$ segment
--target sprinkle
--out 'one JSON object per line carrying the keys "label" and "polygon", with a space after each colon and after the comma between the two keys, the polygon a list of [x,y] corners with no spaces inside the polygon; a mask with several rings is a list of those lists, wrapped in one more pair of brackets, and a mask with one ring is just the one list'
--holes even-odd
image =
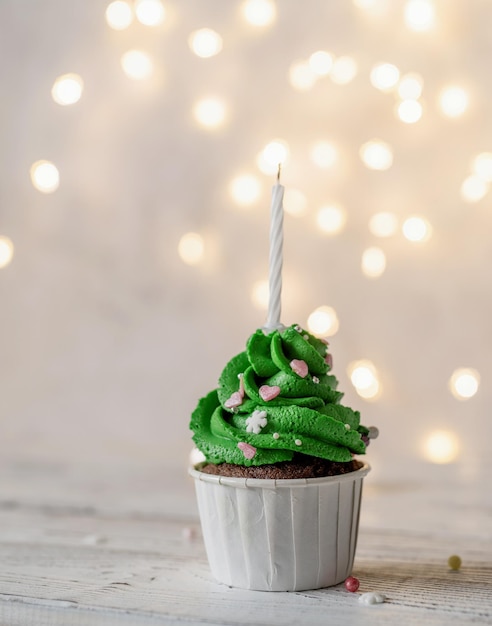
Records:
{"label": "sprinkle", "polygon": [[274,434],[273,432],[273,437],[275,440],[279,439],[279,433],[275,432]]}
{"label": "sprinkle", "polygon": [[237,447],[242,451],[245,458],[247,459],[251,459],[255,456],[256,452],[256,448],[247,443],[243,442],[238,442]]}
{"label": "sprinkle", "polygon": [[242,396],[241,396],[240,392],[235,392],[224,402],[224,406],[227,408],[234,408],[241,405],[243,400]]}
{"label": "sprinkle", "polygon": [[344,584],[346,589],[350,592],[356,592],[359,588],[360,584],[359,580],[356,577],[350,576],[345,580]]}
{"label": "sprinkle", "polygon": [[379,435],[379,431],[377,427],[371,426],[369,429],[368,437],[371,439],[376,439]]}
{"label": "sprinkle", "polygon": [[366,435],[361,435],[361,440],[362,440],[366,447],[370,444],[370,440],[368,436]]}
{"label": "sprinkle", "polygon": [[448,560],[448,564],[449,568],[455,571],[459,570],[462,562],[460,557],[456,555],[451,555]]}
{"label": "sprinkle", "polygon": [[243,398],[244,398],[245,393],[244,382],[244,375],[245,374],[241,373],[239,375],[238,373],[239,385],[239,393],[242,399]]}
{"label": "sprinkle", "polygon": [[318,384],[320,383],[318,382],[320,382],[318,377],[314,376],[313,375],[312,381],[313,379],[313,383]]}
{"label": "sprinkle", "polygon": [[346,430],[350,430],[351,428],[350,424],[347,423],[344,425]]}
{"label": "sprinkle", "polygon": [[296,439],[295,442],[295,443],[297,446],[301,446],[302,445],[302,441],[300,439]]}
{"label": "sprinkle", "polygon": [[302,330],[301,326],[299,325],[295,325],[294,328],[297,332],[301,332]]}
{"label": "sprinkle", "polygon": [[305,334],[304,333],[303,337],[306,341],[309,340],[309,335]]}
{"label": "sprinkle", "polygon": [[302,378],[306,377],[308,373],[308,366],[304,360],[293,359],[290,363],[290,366],[293,371]]}
{"label": "sprinkle", "polygon": [[363,604],[368,605],[378,604],[384,602],[386,598],[384,594],[376,592],[368,592],[359,596],[358,601]]}
{"label": "sprinkle", "polygon": [[266,411],[255,410],[252,415],[247,418],[246,421],[247,429],[246,427],[247,432],[252,432],[255,434],[259,434],[262,428],[267,425],[267,421],[266,417],[267,415]]}
{"label": "sprinkle", "polygon": [[328,353],[325,358],[325,362],[328,366],[331,370],[333,366],[333,360],[332,355]]}
{"label": "sprinkle", "polygon": [[275,398],[280,394],[281,390],[279,386],[274,386],[264,385],[259,388],[259,394],[262,399],[267,402]]}

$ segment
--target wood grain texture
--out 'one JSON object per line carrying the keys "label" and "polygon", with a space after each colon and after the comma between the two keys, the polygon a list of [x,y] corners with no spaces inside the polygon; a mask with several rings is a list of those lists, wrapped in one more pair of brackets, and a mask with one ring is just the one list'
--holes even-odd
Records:
{"label": "wood grain texture", "polygon": [[[0,474],[10,478],[0,489],[0,625],[123,625],[194,624],[287,626],[348,623],[381,624],[486,624],[492,622],[492,506],[488,491],[484,501],[470,486],[416,485],[371,485],[362,498],[368,514],[362,520],[354,572],[361,582],[359,594],[349,594],[343,586],[307,592],[277,593],[253,592],[229,588],[214,582],[209,572],[197,519],[193,491],[185,476],[167,483],[160,472],[128,470],[77,470],[66,468],[64,472],[43,471],[43,467],[17,469],[11,466]],[[364,591],[380,591],[388,596],[385,604],[367,607],[358,604],[358,596]],[[457,552],[464,562],[457,573],[447,569],[447,557]],[[395,502],[406,522],[394,512]]]}

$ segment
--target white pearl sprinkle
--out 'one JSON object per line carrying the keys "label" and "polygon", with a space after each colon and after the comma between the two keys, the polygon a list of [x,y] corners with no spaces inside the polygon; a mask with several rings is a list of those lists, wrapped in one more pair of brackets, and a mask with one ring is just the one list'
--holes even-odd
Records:
{"label": "white pearl sprinkle", "polygon": [[306,340],[310,339],[308,338],[310,337],[306,334],[302,336],[304,337],[303,338]]}
{"label": "white pearl sprinkle", "polygon": [[272,433],[274,434],[272,435],[274,439],[277,439],[275,440],[279,439],[279,433],[275,432],[276,433]]}
{"label": "white pearl sprinkle", "polygon": [[302,445],[302,441],[300,439],[296,439],[295,442],[295,443],[297,446],[301,446]]}
{"label": "white pearl sprinkle", "polygon": [[351,426],[350,428],[350,424],[347,423],[344,425],[346,430],[350,430]]}
{"label": "white pearl sprinkle", "polygon": [[379,433],[379,431],[377,427],[372,426],[369,428],[369,432],[368,435],[370,439],[375,439],[378,437]]}

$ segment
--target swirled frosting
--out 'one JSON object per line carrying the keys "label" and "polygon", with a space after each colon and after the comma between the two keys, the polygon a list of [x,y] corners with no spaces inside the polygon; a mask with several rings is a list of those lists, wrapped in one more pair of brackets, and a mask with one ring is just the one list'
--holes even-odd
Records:
{"label": "swirled frosting", "polygon": [[359,412],[340,404],[343,394],[337,391],[338,380],[330,373],[332,360],[326,343],[296,325],[266,334],[261,328],[248,339],[246,350],[231,359],[220,376],[219,387],[200,400],[192,415],[190,427],[194,433],[193,440],[209,462],[217,464],[224,462],[247,466],[268,464],[292,459],[295,452],[338,462],[352,461],[352,455],[365,453],[368,429],[360,424]]}

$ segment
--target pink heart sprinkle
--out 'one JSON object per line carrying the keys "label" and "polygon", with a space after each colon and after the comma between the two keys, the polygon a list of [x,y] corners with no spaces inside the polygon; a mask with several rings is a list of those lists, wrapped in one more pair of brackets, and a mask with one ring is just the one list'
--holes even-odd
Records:
{"label": "pink heart sprinkle", "polygon": [[255,456],[256,452],[256,448],[253,446],[244,442],[238,442],[237,446],[243,453],[245,458],[247,459],[251,459]]}
{"label": "pink heart sprinkle", "polygon": [[243,398],[240,393],[241,392],[235,392],[224,402],[224,406],[227,408],[234,408],[241,405],[243,400]]}
{"label": "pink heart sprinkle", "polygon": [[261,398],[265,401],[269,401],[275,398],[280,394],[281,390],[279,386],[274,386],[264,385],[259,388],[259,394]]}
{"label": "pink heart sprinkle", "polygon": [[327,354],[325,358],[325,362],[329,367],[331,370],[333,366],[333,359],[331,354]]}
{"label": "pink heart sprinkle", "polygon": [[290,362],[291,369],[302,378],[306,377],[308,373],[308,366],[305,361],[296,359],[295,359]]}

